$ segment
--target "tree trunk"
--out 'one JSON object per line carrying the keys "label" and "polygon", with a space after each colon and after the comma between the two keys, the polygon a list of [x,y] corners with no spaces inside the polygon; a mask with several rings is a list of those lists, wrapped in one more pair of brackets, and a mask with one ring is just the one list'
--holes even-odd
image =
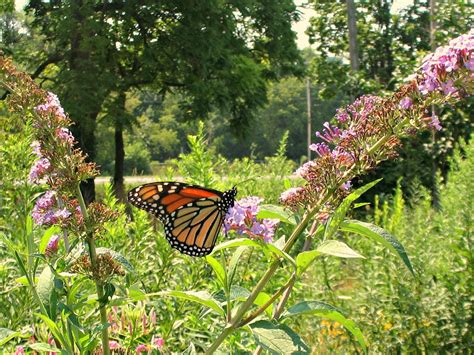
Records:
{"label": "tree trunk", "polygon": [[115,129],[115,133],[114,137],[115,141],[115,161],[113,183],[113,187],[115,195],[119,201],[125,202],[126,200],[124,181],[124,162],[125,154],[124,149],[123,132],[121,124],[116,124]]}
{"label": "tree trunk", "polygon": [[115,160],[113,182],[113,187],[116,198],[120,201],[125,202],[126,200],[125,190],[124,183],[124,160],[125,156],[123,134],[123,122],[126,118],[125,112],[126,108],[125,106],[126,102],[126,95],[124,91],[118,93],[115,103],[116,106],[114,110],[116,117],[114,117],[115,123],[115,132],[114,136],[115,146]]}
{"label": "tree trunk", "polygon": [[357,29],[356,8],[353,0],[346,0],[347,10],[348,23],[349,39],[350,61],[352,70],[355,71],[359,70],[359,63],[357,39]]}

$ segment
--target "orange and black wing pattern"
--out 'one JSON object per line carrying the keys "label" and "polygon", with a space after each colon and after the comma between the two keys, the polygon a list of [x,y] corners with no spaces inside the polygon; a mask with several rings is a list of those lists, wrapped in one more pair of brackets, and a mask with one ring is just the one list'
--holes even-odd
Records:
{"label": "orange and black wing pattern", "polygon": [[187,255],[196,256],[204,256],[210,253],[213,249],[224,218],[229,208],[233,206],[236,194],[235,188],[225,192],[204,188],[199,186],[176,182],[156,182],[137,187],[128,192],[128,200],[135,206],[153,214],[163,222],[165,231],[165,236],[172,247]]}

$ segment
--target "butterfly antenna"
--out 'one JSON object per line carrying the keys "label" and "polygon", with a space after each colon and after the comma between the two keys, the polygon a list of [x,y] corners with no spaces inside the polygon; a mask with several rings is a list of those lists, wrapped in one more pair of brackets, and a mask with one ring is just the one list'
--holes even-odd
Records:
{"label": "butterfly antenna", "polygon": [[256,178],[254,177],[250,178],[249,178],[239,182],[234,185],[234,187],[235,187],[242,184],[247,182],[249,181],[256,180]]}

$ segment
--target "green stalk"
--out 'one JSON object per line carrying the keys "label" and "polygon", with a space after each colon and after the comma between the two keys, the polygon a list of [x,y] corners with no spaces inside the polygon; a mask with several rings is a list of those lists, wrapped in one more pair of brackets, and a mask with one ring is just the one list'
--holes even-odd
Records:
{"label": "green stalk", "polygon": [[[262,277],[245,302],[240,306],[235,315],[212,345],[206,350],[205,354],[211,354],[218,349],[220,345],[239,325],[244,315],[252,305],[254,301],[266,285],[278,268],[281,262],[280,260],[276,260]],[[305,213],[302,220],[296,227],[282,250],[288,252],[293,246],[297,239],[306,228],[310,221],[319,210],[320,207],[329,200],[336,187],[328,190],[328,191],[318,204]],[[367,151],[368,155],[372,154],[382,146],[390,139],[392,135],[388,135],[381,138],[371,147]],[[409,118],[405,118],[394,127],[393,131],[396,135],[399,130],[409,122]],[[357,166],[353,166],[352,168],[347,170],[341,179],[340,183],[346,182]],[[289,287],[280,308],[282,309],[291,292],[292,287]]]}
{"label": "green stalk", "polygon": [[[102,346],[104,355],[110,355],[108,328],[106,325],[107,323],[107,313],[105,304],[101,301],[104,297],[104,291],[102,283],[98,280],[94,280],[96,287],[96,291],[99,303],[100,320],[102,327],[101,333],[102,337]],[[98,265],[96,248],[94,239],[92,233],[88,224],[89,222],[87,210],[79,185],[77,187],[77,195],[83,217],[86,224],[87,232],[86,243],[88,244],[89,252],[90,259],[93,272],[97,269]]]}

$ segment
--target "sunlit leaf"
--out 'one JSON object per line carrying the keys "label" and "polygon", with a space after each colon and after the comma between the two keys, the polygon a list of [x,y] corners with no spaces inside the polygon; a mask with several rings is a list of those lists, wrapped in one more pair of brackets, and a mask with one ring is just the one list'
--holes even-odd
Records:
{"label": "sunlit leaf", "polygon": [[148,294],[149,297],[156,295],[163,296],[170,296],[180,298],[199,303],[213,310],[222,315],[224,315],[224,311],[220,305],[216,301],[207,291],[164,291],[159,293]]}
{"label": "sunlit leaf", "polygon": [[313,262],[321,253],[319,251],[315,250],[310,250],[312,251],[307,251],[299,253],[296,258],[297,272],[298,275],[301,275]]}
{"label": "sunlit leaf", "polygon": [[394,252],[398,254],[411,273],[415,276],[414,271],[408,256],[404,248],[400,242],[392,235],[384,229],[373,224],[356,220],[345,220],[340,227],[341,230],[358,234],[369,238],[375,241],[380,243]]}
{"label": "sunlit leaf", "polygon": [[20,337],[21,335],[21,333],[17,331],[15,331],[5,328],[0,328],[0,346],[4,345],[12,339],[16,337]]}
{"label": "sunlit leaf", "polygon": [[43,254],[44,254],[48,243],[52,235],[55,234],[60,233],[61,229],[57,225],[53,225],[45,231],[40,241],[39,247],[39,252]]}
{"label": "sunlit leaf", "polygon": [[352,203],[356,200],[364,193],[381,181],[383,179],[378,179],[367,184],[355,190],[345,198],[335,211],[326,225],[325,238],[329,239],[335,234],[350,208]]}
{"label": "sunlit leaf", "polygon": [[222,287],[225,287],[225,282],[226,276],[224,267],[220,264],[220,262],[212,256],[208,255],[204,258],[212,268],[214,271],[217,278],[217,279]]}
{"label": "sunlit leaf", "polygon": [[353,334],[365,352],[367,352],[367,346],[360,328],[356,325],[354,321],[347,319],[342,313],[340,309],[326,303],[318,301],[303,301],[291,307],[282,314],[282,318],[294,317],[309,314],[315,315],[338,322],[344,326],[347,330]]}
{"label": "sunlit leaf", "polygon": [[348,245],[343,242],[336,240],[326,240],[319,245],[316,250],[320,253],[339,257],[344,258],[365,258],[359,254],[348,246]]}
{"label": "sunlit leaf", "polygon": [[280,206],[274,205],[262,205],[257,215],[257,218],[262,219],[277,219],[282,222],[294,225],[296,224],[293,214],[289,211]]}
{"label": "sunlit leaf", "polygon": [[264,320],[260,320],[249,325],[258,345],[260,345],[269,352],[279,354],[309,354],[310,350],[308,346],[304,342],[299,335],[287,326],[280,324],[273,324],[272,322]]}
{"label": "sunlit leaf", "polygon": [[[256,305],[260,307],[267,303],[270,299],[272,297],[268,294],[264,292],[260,292],[257,296],[253,303]],[[265,313],[270,317],[272,316],[273,312],[273,304],[271,304],[265,309]]]}

